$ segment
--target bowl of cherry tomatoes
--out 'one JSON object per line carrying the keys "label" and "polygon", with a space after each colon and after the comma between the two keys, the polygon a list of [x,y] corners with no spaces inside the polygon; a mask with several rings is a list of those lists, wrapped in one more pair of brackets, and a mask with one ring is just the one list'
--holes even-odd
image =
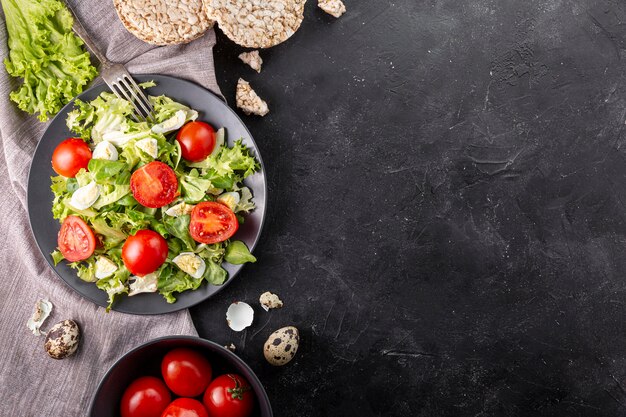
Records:
{"label": "bowl of cherry tomatoes", "polygon": [[126,353],[110,368],[101,381],[92,399],[88,415],[92,417],[273,417],[271,406],[264,388],[252,370],[236,354],[213,342],[193,336],[167,336],[150,341]]}

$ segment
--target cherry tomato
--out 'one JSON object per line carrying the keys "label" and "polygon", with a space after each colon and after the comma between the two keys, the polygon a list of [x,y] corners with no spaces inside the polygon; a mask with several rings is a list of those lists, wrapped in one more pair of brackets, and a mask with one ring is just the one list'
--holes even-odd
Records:
{"label": "cherry tomato", "polygon": [[151,230],[138,230],[136,234],[127,238],[122,248],[122,259],[127,269],[134,275],[141,276],[154,272],[165,262],[168,254],[168,248],[166,240],[159,234]]}
{"label": "cherry tomato", "polygon": [[161,417],[161,415],[171,401],[171,395],[163,381],[155,377],[149,376],[145,376],[137,379],[131,383],[124,393],[121,402],[121,417]]}
{"label": "cherry tomato", "polygon": [[194,207],[191,214],[191,219],[189,229],[192,238],[198,242],[208,244],[212,244],[224,241],[233,236],[238,229],[239,225],[235,214],[230,208],[223,204],[215,202],[201,202]]}
{"label": "cherry tomato", "polygon": [[209,417],[209,416],[204,406],[200,401],[190,398],[178,398],[168,405],[161,416],[162,417]]}
{"label": "cherry tomato", "polygon": [[247,417],[251,415],[254,405],[254,393],[248,383],[242,376],[234,374],[226,374],[218,377],[210,384],[203,397],[203,402],[207,409],[211,417]]}
{"label": "cherry tomato", "polygon": [[172,168],[160,161],[153,161],[136,170],[132,175],[130,181],[130,185],[133,196],[141,205],[151,208],[158,208],[166,205],[174,201],[178,194],[178,181]]}
{"label": "cherry tomato", "polygon": [[91,228],[80,218],[76,216],[68,216],[62,224],[58,236],[58,246],[60,251],[67,261],[74,262],[84,260],[90,257],[94,252],[96,245],[96,238]]}
{"label": "cherry tomato", "polygon": [[202,394],[211,381],[212,373],[212,368],[208,360],[199,353],[193,350],[185,348],[177,348],[167,353],[163,359],[161,365],[161,372],[167,386],[176,394],[180,396],[194,397]]}
{"label": "cherry tomato", "polygon": [[198,162],[203,160],[212,153],[216,143],[215,135],[215,131],[209,124],[198,121],[194,121],[188,123],[181,128],[178,133],[176,138],[181,147],[182,153],[182,157],[186,160],[192,162]]}
{"label": "cherry tomato", "polygon": [[82,139],[74,138],[69,138],[60,143],[55,149],[52,156],[52,165],[53,169],[56,173],[65,177],[75,177],[76,173],[82,168],[87,169],[88,164],[92,157],[92,153],[89,147]]}

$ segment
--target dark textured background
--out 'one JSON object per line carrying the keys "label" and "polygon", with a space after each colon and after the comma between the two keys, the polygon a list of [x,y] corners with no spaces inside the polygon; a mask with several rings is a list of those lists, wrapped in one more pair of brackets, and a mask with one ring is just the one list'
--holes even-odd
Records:
{"label": "dark textured background", "polygon": [[[237,77],[242,76],[267,100],[272,112],[264,118],[243,117],[263,152],[269,183],[270,203],[264,235],[254,254],[260,259],[219,295],[192,310],[201,335],[221,343],[235,342],[239,355],[250,363],[266,386],[277,416],[626,416],[626,136],[624,129],[626,114],[626,4],[623,0],[467,0],[411,1],[347,0],[348,13],[336,21],[309,2],[302,28],[287,43],[263,52],[263,73],[257,74],[236,59],[241,49],[219,34],[215,54],[219,83],[232,105]],[[271,331],[291,323],[301,330],[302,345],[293,363],[274,369],[263,360],[262,345]],[[256,307],[255,324],[242,334],[231,332],[223,321],[226,308],[232,300],[245,300]],[[258,296],[266,289],[278,293],[286,306],[267,314],[258,307]]]}

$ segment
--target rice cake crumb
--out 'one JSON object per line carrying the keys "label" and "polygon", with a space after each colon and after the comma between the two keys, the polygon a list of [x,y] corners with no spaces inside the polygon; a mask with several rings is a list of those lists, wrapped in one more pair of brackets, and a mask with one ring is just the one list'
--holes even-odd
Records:
{"label": "rice cake crumb", "polygon": [[335,17],[335,18],[339,18],[342,14],[346,12],[346,8],[344,4],[341,0],[318,0],[318,7],[327,13]]}
{"label": "rice cake crumb", "polygon": [[142,41],[156,45],[165,45],[187,43],[201,36],[212,27],[213,23],[208,18],[204,12],[202,0],[113,0],[118,16],[127,30]]}
{"label": "rice cake crumb", "polygon": [[265,116],[269,111],[267,103],[259,97],[255,91],[251,87],[249,83],[241,78],[239,78],[236,91],[236,106],[241,109],[248,115],[253,114],[261,116]]}
{"label": "rice cake crumb", "polygon": [[238,57],[242,61],[260,74],[263,61],[260,55],[258,50],[253,50],[255,51],[245,52],[241,53]]}
{"label": "rice cake crumb", "polygon": [[205,0],[205,7],[208,18],[217,22],[220,28],[229,39],[242,46],[252,48],[267,48],[283,42],[293,35],[299,28],[304,17],[304,7],[306,0]]}

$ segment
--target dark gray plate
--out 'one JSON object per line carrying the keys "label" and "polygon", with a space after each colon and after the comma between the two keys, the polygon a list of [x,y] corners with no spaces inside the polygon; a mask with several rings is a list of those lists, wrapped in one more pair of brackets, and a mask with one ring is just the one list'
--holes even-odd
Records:
{"label": "dark gray plate", "polygon": [[[34,154],[29,175],[27,195],[28,214],[32,231],[38,246],[46,260],[63,281],[83,296],[101,306],[107,306],[107,294],[98,289],[95,284],[82,281],[64,260],[55,267],[49,254],[57,248],[57,235],[61,225],[52,216],[53,193],[50,189],[50,177],[56,175],[51,166],[52,153],[57,145],[65,139],[72,136],[65,123],[67,113],[73,109],[73,100],[59,112],[43,135]],[[266,179],[262,158],[250,133],[237,114],[211,92],[191,82],[162,75],[138,75],[134,77],[140,82],[154,80],[158,85],[147,90],[150,95],[166,95],[198,111],[200,120],[207,122],[217,128],[222,127],[226,129],[227,142],[232,145],[235,139],[243,138],[245,144],[252,149],[261,166],[261,170],[246,179],[245,183],[253,192],[256,209],[247,216],[234,238],[245,242],[252,251],[256,245],[261,233],[266,210]],[[159,293],[141,294],[132,297],[120,296],[111,309],[121,312],[135,314],[159,314],[171,312],[190,307],[207,299],[219,291],[237,275],[243,266],[224,263],[223,265],[230,275],[227,281],[223,286],[215,286],[204,284],[197,290],[184,292],[178,295],[176,303],[168,304]],[[85,102],[94,99],[102,92],[109,89],[104,85],[99,85],[89,89],[78,97]]]}

